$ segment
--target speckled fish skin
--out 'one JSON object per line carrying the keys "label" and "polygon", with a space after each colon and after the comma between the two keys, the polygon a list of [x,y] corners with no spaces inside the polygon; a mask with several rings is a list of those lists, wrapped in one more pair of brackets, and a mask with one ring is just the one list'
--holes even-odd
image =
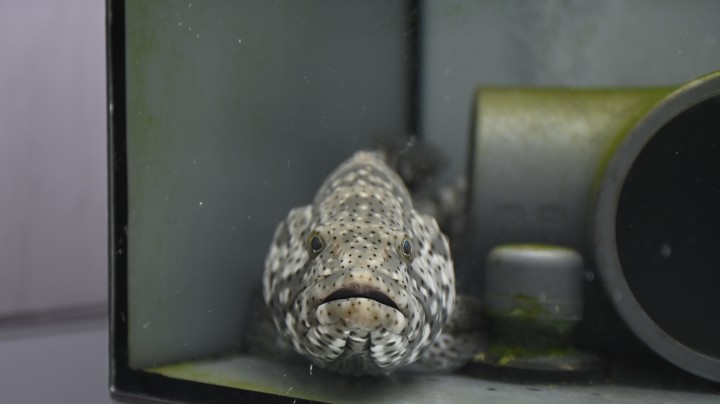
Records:
{"label": "speckled fish skin", "polygon": [[414,211],[409,193],[396,173],[385,164],[379,153],[359,151],[336,169],[324,182],[311,205],[292,209],[285,220],[278,225],[265,264],[263,295],[279,333],[296,351],[320,367],[351,375],[370,375],[387,374],[399,367],[412,363],[436,340],[455,306],[455,279],[447,238],[442,234],[434,218]]}

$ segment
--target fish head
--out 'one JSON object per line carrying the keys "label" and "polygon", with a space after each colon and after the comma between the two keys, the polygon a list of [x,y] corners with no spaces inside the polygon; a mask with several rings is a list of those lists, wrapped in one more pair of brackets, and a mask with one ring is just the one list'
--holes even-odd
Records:
{"label": "fish head", "polygon": [[273,262],[266,262],[265,295],[277,327],[297,351],[319,365],[345,373],[381,374],[412,362],[436,339],[453,308],[455,294],[453,271],[446,240],[432,218],[414,212],[407,221],[392,227],[373,224],[356,224],[344,221],[314,218],[311,208],[296,210],[279,226],[273,248],[278,250]]}

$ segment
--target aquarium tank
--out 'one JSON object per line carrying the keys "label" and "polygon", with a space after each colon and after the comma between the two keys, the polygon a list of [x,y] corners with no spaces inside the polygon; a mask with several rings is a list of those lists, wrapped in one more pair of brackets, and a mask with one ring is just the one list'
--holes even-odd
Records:
{"label": "aquarium tank", "polygon": [[606,402],[717,402],[720,394],[720,28],[720,3],[709,1],[452,0],[274,1],[107,0],[110,265],[110,393],[118,401],[209,402]]}

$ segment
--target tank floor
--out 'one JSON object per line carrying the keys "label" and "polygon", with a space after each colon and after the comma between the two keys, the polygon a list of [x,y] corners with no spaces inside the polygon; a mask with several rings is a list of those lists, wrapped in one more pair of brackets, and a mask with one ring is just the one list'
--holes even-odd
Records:
{"label": "tank floor", "polygon": [[[664,383],[648,383],[644,380],[639,383],[608,381],[583,384],[511,383],[477,378],[460,374],[445,374],[431,373],[412,367],[387,377],[371,378],[345,377],[318,369],[303,361],[280,362],[240,355],[217,358],[213,360],[187,362],[149,369],[147,371],[174,378],[262,392],[283,396],[338,403],[368,402],[383,403],[519,402],[526,403],[605,403],[610,402],[717,403],[720,398],[720,384],[715,384],[698,379],[685,390],[668,388]],[[620,372],[620,378],[629,379],[625,376],[634,372]]]}

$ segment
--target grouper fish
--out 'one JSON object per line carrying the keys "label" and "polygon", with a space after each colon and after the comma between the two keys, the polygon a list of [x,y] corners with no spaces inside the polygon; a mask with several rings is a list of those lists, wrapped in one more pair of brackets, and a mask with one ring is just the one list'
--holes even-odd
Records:
{"label": "grouper fish", "polygon": [[319,367],[350,375],[383,375],[419,360],[444,365],[443,357],[450,357],[452,336],[443,335],[443,328],[454,313],[456,299],[454,271],[447,238],[440,230],[434,218],[415,210],[411,197],[402,180],[385,162],[380,152],[360,151],[343,163],[323,182],[311,205],[294,208],[277,227],[266,259],[263,280],[263,296],[273,321],[282,338],[297,352]]}

